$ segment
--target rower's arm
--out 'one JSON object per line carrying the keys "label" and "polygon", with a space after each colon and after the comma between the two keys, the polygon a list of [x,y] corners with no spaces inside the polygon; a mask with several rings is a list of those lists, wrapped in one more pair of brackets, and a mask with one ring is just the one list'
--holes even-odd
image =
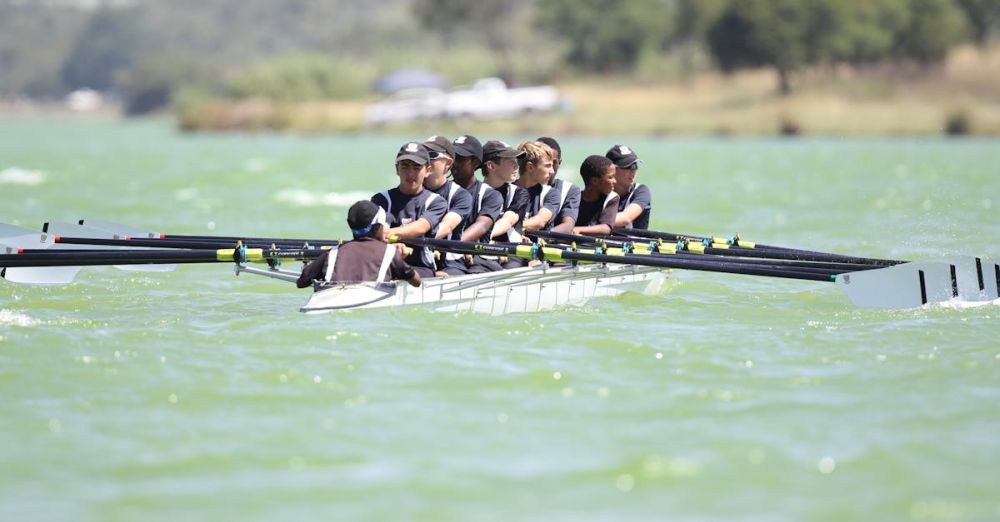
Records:
{"label": "rower's arm", "polygon": [[507,210],[496,222],[491,231],[491,239],[504,234],[510,230],[519,220],[519,216],[517,213]]}
{"label": "rower's arm", "polygon": [[493,221],[489,216],[481,215],[469,226],[463,232],[461,240],[473,242],[477,241],[485,234],[489,233],[493,225]]}
{"label": "rower's arm", "polygon": [[553,226],[552,231],[557,233],[572,234],[577,220],[570,216],[564,216],[561,221],[561,222]]}
{"label": "rower's arm", "polygon": [[536,215],[525,220],[524,225],[524,229],[531,231],[538,230],[544,227],[552,218],[552,212],[546,208],[541,208]]}
{"label": "rower's arm", "polygon": [[639,205],[635,203],[630,203],[625,209],[617,213],[615,220],[615,227],[625,227],[629,225],[642,214],[643,208]]}
{"label": "rower's arm", "polygon": [[606,224],[601,223],[596,225],[573,227],[571,233],[579,235],[599,236],[610,235],[612,232],[611,228]]}
{"label": "rower's arm", "polygon": [[438,226],[438,230],[435,236],[436,239],[445,239],[449,237],[453,231],[463,220],[462,216],[454,212],[449,212],[442,219]]}
{"label": "rower's arm", "polygon": [[428,220],[424,218],[418,218],[418,219],[407,224],[392,228],[388,231],[390,236],[395,235],[401,237],[421,237],[431,230],[432,226]]}

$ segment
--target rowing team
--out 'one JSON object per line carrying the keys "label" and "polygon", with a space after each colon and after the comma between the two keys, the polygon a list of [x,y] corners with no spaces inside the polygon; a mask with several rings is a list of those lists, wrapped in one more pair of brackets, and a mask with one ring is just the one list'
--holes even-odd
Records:
{"label": "rowing team", "polygon": [[[398,186],[374,195],[370,201],[358,202],[349,209],[348,224],[355,239],[307,264],[297,283],[301,289],[317,282],[349,282],[407,280],[416,287],[424,277],[481,273],[525,266],[533,262],[522,259],[448,253],[436,257],[429,248],[386,244],[389,236],[404,238],[423,237],[488,243],[492,241],[515,243],[525,241],[520,232],[549,231],[587,235],[609,235],[614,227],[648,229],[652,193],[647,186],[634,182],[641,159],[626,145],[614,145],[604,156],[590,155],[581,163],[582,190],[569,181],[556,177],[562,162],[559,142],[549,136],[522,143],[516,148],[496,139],[482,144],[475,136],[465,135],[452,141],[440,135],[402,145],[395,158]],[[482,169],[482,181],[474,173]]]}

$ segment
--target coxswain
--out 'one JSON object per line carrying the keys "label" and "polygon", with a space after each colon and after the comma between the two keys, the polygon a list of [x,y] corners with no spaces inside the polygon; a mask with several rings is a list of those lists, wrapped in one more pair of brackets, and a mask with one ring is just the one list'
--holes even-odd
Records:
{"label": "coxswain", "polygon": [[648,229],[652,198],[650,189],[645,184],[636,184],[635,179],[639,166],[642,162],[630,147],[623,145],[616,145],[606,152],[606,157],[614,163],[616,171],[615,177],[616,181],[615,191],[619,196],[619,209],[615,221],[615,227],[643,229]]}
{"label": "coxswain", "polygon": [[570,181],[557,177],[561,162],[561,148],[558,142],[552,137],[541,137],[536,140],[549,146],[553,153],[553,173],[550,177],[548,183],[559,194],[559,208],[549,225],[552,231],[567,234],[571,233],[578,217],[581,189]]}
{"label": "coxswain", "polygon": [[[429,173],[429,152],[423,144],[416,142],[409,142],[402,146],[396,156],[395,169],[400,181],[397,187],[373,195],[371,201],[386,211],[388,221],[393,225],[389,232],[390,236],[406,237],[426,237],[433,238],[435,229],[448,211],[448,205],[444,198],[425,188],[423,184]],[[422,277],[432,277],[437,269],[431,248],[416,247],[406,254],[406,260]],[[410,251],[400,243],[396,245],[403,251]]]}
{"label": "coxswain", "polygon": [[363,282],[384,282],[392,280],[405,280],[413,286],[419,286],[421,282],[420,275],[404,260],[403,256],[395,246],[387,243],[389,227],[386,221],[385,211],[370,201],[362,200],[351,206],[348,212],[347,221],[354,239],[332,250],[325,252],[305,266],[296,284],[300,288],[311,286],[316,282],[348,283]]}
{"label": "coxswain", "polygon": [[584,183],[584,188],[581,193],[581,200],[578,218],[572,233],[582,235],[610,235],[615,222],[615,217],[618,212],[618,195],[614,190],[616,179],[616,169],[611,160],[604,156],[592,155],[586,158],[580,168],[580,173]]}

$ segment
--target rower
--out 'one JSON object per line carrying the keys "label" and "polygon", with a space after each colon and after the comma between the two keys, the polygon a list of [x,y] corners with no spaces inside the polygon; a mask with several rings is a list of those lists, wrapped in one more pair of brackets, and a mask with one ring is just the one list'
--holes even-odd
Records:
{"label": "rower", "polygon": [[592,155],[586,158],[580,168],[580,174],[584,181],[584,188],[581,194],[581,201],[577,223],[573,230],[573,234],[586,235],[610,235],[615,222],[615,217],[618,213],[618,195],[614,190],[616,179],[616,167],[606,156]]}
{"label": "rower", "polygon": [[383,282],[393,280],[405,280],[413,286],[420,286],[421,278],[411,265],[407,264],[399,250],[393,245],[387,244],[388,228],[385,211],[370,201],[361,200],[351,206],[348,212],[347,222],[355,239],[332,250],[325,252],[307,265],[296,282],[297,288],[304,288],[312,285],[316,282],[349,283],[360,282]]}
{"label": "rower", "polygon": [[[520,230],[529,202],[528,191],[512,183],[517,180],[519,167],[517,159],[524,153],[499,140],[490,140],[483,146],[483,162],[484,182],[499,193],[502,198],[502,212],[490,231],[490,237],[497,242],[521,243],[523,239]],[[502,265],[505,269],[524,266],[523,260],[512,258]]]}
{"label": "rower", "polygon": [[[483,148],[476,136],[464,135],[455,139],[452,144],[455,155],[455,159],[452,169],[452,179],[472,196],[472,207],[467,224],[460,239],[464,241],[489,243],[490,239],[490,231],[502,213],[503,197],[498,192],[477,178],[474,172],[482,166]],[[464,267],[447,266],[445,271],[451,275],[458,275],[458,273],[481,273],[499,270],[502,268],[495,258],[484,258],[480,256],[464,256]]]}
{"label": "rower", "polygon": [[[398,187],[387,190],[372,196],[371,201],[384,209],[394,226],[389,230],[390,236],[407,237],[433,237],[434,230],[448,211],[448,204],[444,199],[433,192],[425,189],[423,184],[429,173],[429,152],[422,143],[410,142],[403,145],[397,153],[395,167],[400,181]],[[416,247],[406,256],[406,260],[422,277],[432,277],[437,269],[432,251],[426,247]],[[409,249],[400,243],[396,246],[405,252]]]}
{"label": "rower", "polygon": [[639,166],[642,162],[632,149],[624,145],[616,145],[606,152],[606,157],[614,163],[616,171],[615,177],[616,181],[615,191],[619,196],[619,207],[614,226],[627,228],[648,229],[652,198],[650,189],[646,185],[634,183]]}
{"label": "rower", "polygon": [[536,140],[549,146],[553,153],[553,173],[547,181],[559,195],[560,206],[550,224],[551,231],[562,233],[571,233],[579,212],[580,196],[581,191],[579,187],[567,180],[557,177],[561,162],[561,149],[559,144],[553,137],[541,137]]}
{"label": "rower", "polygon": [[553,153],[550,147],[537,141],[528,141],[520,144],[517,150],[525,153],[517,158],[520,175],[515,184],[527,190],[529,197],[528,208],[523,221],[523,229],[528,231],[547,230],[550,223],[559,209],[559,194],[552,189],[548,182],[553,173]]}
{"label": "rower", "polygon": [[[423,144],[427,149],[430,160],[429,167],[430,172],[424,182],[424,187],[442,197],[448,203],[448,211],[438,225],[434,235],[435,239],[461,240],[463,232],[472,211],[472,196],[460,186],[446,177],[448,172],[454,166],[455,150],[450,140],[443,136],[431,136]],[[445,253],[436,260],[437,268],[436,275],[442,276],[465,273],[463,269],[465,265],[463,254]]]}

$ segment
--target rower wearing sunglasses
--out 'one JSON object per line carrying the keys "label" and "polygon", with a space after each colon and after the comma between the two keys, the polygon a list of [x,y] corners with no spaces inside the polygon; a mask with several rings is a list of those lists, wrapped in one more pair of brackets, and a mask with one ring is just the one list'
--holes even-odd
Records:
{"label": "rower wearing sunglasses", "polygon": [[[473,204],[472,195],[452,180],[448,180],[447,176],[453,165],[455,158],[455,150],[451,141],[443,136],[431,136],[423,144],[428,150],[430,172],[424,182],[424,187],[444,199],[448,205],[448,210],[435,230],[434,237],[438,239],[461,240],[465,228],[470,220]],[[465,263],[463,254],[443,253],[436,259],[437,267],[436,276],[464,274]]]}

